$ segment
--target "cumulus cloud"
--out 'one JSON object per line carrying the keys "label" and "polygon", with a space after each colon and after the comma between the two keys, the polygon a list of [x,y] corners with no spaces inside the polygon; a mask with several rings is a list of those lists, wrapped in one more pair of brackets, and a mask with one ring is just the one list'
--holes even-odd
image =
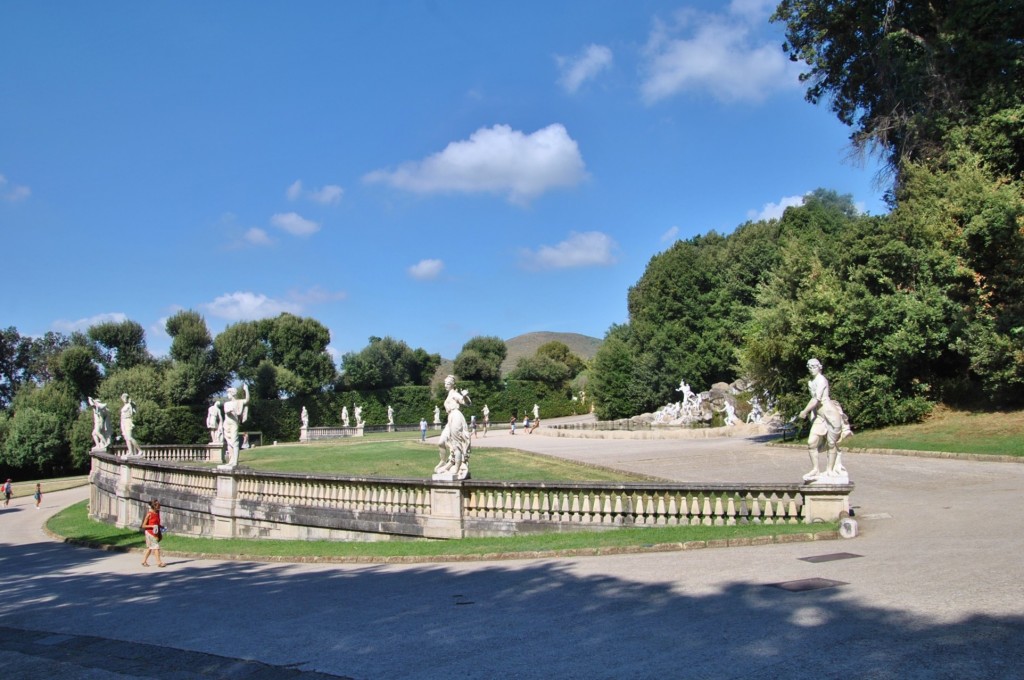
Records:
{"label": "cumulus cloud", "polygon": [[502,194],[513,203],[523,204],[554,188],[575,186],[586,178],[585,166],[577,144],[561,124],[554,124],[527,135],[504,124],[479,129],[466,140],[452,142],[443,150],[420,161],[403,163],[397,170],[378,170],[365,175],[364,180],[371,183],[380,183],[421,194],[452,192],[463,193],[489,193]]}
{"label": "cumulus cloud", "polygon": [[31,194],[31,190],[28,186],[20,185],[11,185],[4,175],[0,175],[0,198],[6,201],[12,202],[16,202],[28,199]]}
{"label": "cumulus cloud", "polygon": [[289,201],[294,201],[304,198],[325,205],[335,204],[340,201],[344,193],[343,188],[337,185],[326,185],[318,189],[304,189],[301,180],[295,180],[286,190],[286,196]]}
{"label": "cumulus cloud", "polygon": [[613,55],[611,49],[605,46],[591,44],[575,57],[568,57],[556,56],[555,58],[561,72],[558,83],[569,93],[576,93],[583,83],[594,78],[604,70],[610,68],[613,60]]}
{"label": "cumulus cloud", "polygon": [[677,237],[680,230],[678,226],[672,226],[664,233],[662,235],[660,239],[661,242],[666,243],[675,241]]}
{"label": "cumulus cloud", "polygon": [[778,45],[778,41],[755,35],[754,28],[761,25],[772,4],[761,0],[736,0],[724,14],[708,14],[686,9],[676,13],[671,21],[656,21],[644,51],[645,61],[641,92],[644,102],[650,105],[683,92],[704,90],[722,102],[759,102],[778,89],[799,87],[800,66],[789,61]]}
{"label": "cumulus cloud", "polygon": [[292,291],[288,294],[290,300],[302,306],[318,304],[342,300],[347,299],[347,293],[343,291],[330,291],[318,285],[310,288],[304,291]]}
{"label": "cumulus cloud", "polygon": [[276,227],[296,236],[308,236],[320,230],[321,226],[319,223],[304,218],[294,212],[276,214],[272,216],[271,223]]}
{"label": "cumulus cloud", "polygon": [[418,280],[432,280],[437,278],[443,271],[444,265],[443,261],[436,259],[424,259],[408,268],[408,272],[411,277]]}
{"label": "cumulus cloud", "polygon": [[246,231],[243,237],[244,241],[252,245],[261,246],[269,245],[273,242],[265,230],[254,227]]}
{"label": "cumulus cloud", "polygon": [[90,327],[97,324],[109,322],[121,323],[129,319],[126,314],[119,312],[113,313],[103,313],[89,317],[75,320],[69,320],[59,319],[53,322],[52,326],[53,330],[65,333],[80,332],[84,332]]}
{"label": "cumulus cloud", "polygon": [[531,269],[555,269],[609,265],[615,262],[613,254],[616,245],[613,239],[602,232],[593,231],[584,233],[571,232],[567,239],[554,246],[541,246],[537,251],[523,250],[524,267]]}
{"label": "cumulus cloud", "polygon": [[298,314],[301,310],[300,305],[291,302],[272,299],[265,295],[246,291],[239,291],[218,296],[211,302],[199,305],[210,316],[231,322],[267,318],[276,316],[283,312]]}
{"label": "cumulus cloud", "polygon": [[804,195],[782,197],[778,203],[766,203],[759,211],[755,210],[750,210],[747,214],[750,219],[754,221],[777,219],[781,218],[786,208],[801,206],[804,202]]}

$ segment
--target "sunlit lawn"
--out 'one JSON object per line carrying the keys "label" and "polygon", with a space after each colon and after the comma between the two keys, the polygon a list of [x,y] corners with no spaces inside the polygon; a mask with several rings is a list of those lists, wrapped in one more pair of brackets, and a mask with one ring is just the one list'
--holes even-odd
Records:
{"label": "sunlit lawn", "polygon": [[1024,411],[997,413],[983,413],[959,411],[939,408],[923,423],[893,427],[856,434],[846,445],[851,448],[880,448],[977,454],[1024,456]]}

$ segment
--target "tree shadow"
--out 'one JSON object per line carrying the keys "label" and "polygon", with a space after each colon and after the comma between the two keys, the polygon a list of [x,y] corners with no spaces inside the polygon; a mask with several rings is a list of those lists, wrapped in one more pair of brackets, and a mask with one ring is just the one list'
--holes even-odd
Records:
{"label": "tree shadow", "polygon": [[[460,564],[338,566],[223,562],[169,558],[169,569],[140,568],[138,553],[116,555],[49,542],[0,546],[0,623],[24,628],[159,644],[356,677],[555,677],[559,678],[684,677],[896,678],[917,677],[1020,678],[1024,616],[971,616],[954,622],[929,620],[904,611],[867,606],[844,595],[843,587],[792,593],[766,583],[728,582],[712,593],[687,587],[685,552],[673,564],[679,575],[654,584],[589,573],[587,560]],[[637,568],[646,568],[643,555],[612,558],[636,561]]]}

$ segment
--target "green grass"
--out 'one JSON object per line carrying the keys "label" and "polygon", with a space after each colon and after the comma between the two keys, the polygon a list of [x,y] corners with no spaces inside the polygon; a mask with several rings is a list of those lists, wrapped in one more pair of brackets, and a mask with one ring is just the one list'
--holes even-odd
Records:
{"label": "green grass", "polygon": [[[501,538],[477,538],[445,541],[435,540],[402,540],[382,542],[291,541],[196,538],[176,535],[171,530],[161,543],[165,551],[221,557],[320,559],[325,560],[405,558],[434,559],[465,556],[511,556],[541,552],[591,551],[622,551],[698,541],[749,539],[836,530],[836,523],[821,523],[812,525],[752,525],[729,527],[707,527],[703,526],[621,529],[602,532],[565,532]],[[53,534],[78,541],[124,549],[144,549],[144,538],[138,530],[118,528],[88,519],[87,501],[82,501],[55,515],[46,525]]]}
{"label": "green grass", "polygon": [[44,497],[49,492],[53,492],[85,485],[90,481],[88,475],[82,475],[80,476],[68,477],[52,479],[21,481],[12,482],[12,496],[15,498],[33,496],[36,484],[40,483]]}
{"label": "green grass", "polygon": [[938,408],[928,419],[919,424],[891,427],[857,434],[845,444],[851,448],[875,448],[989,455],[1024,456],[1024,412],[992,413],[977,413]]}
{"label": "green grass", "polygon": [[[418,439],[354,438],[320,442],[259,447],[241,452],[240,465],[258,470],[318,474],[339,474],[351,476],[425,479],[430,477],[439,460],[438,447],[422,443]],[[511,449],[473,448],[471,459],[473,480],[482,480],[569,482],[604,481],[642,481],[649,478],[624,472],[591,466]]]}

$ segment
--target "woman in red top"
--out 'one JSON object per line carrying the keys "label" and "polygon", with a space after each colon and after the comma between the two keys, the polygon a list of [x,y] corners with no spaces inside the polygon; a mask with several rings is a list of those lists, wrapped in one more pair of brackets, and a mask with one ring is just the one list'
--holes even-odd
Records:
{"label": "woman in red top", "polygon": [[166,566],[161,557],[159,544],[162,529],[160,515],[160,502],[154,499],[150,503],[150,509],[147,513],[143,521],[142,528],[144,532],[146,543],[146,549],[141,564],[145,567],[149,567],[148,560],[151,552],[155,552],[159,567]]}

